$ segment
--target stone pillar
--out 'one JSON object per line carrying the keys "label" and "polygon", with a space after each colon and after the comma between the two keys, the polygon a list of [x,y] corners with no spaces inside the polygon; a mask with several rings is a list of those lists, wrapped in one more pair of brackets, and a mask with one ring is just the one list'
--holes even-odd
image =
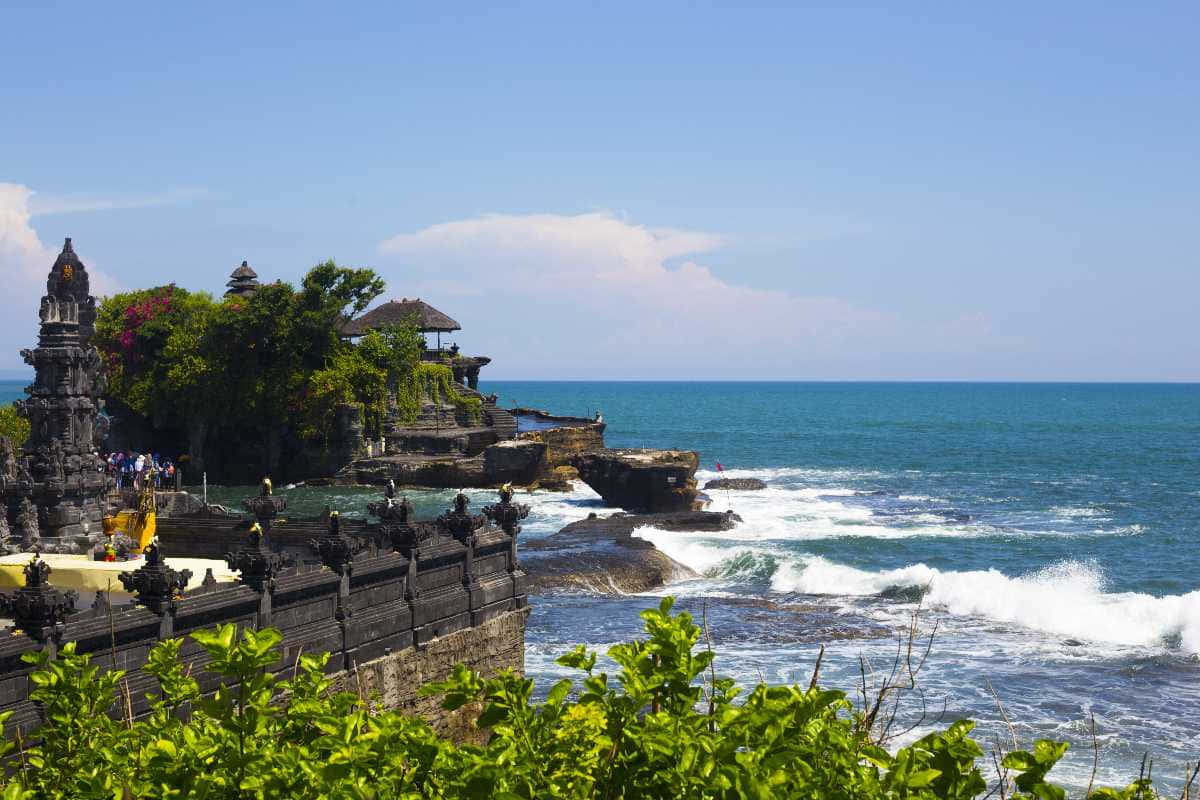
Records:
{"label": "stone pillar", "polygon": [[345,670],[350,668],[347,656],[347,622],[352,613],[349,601],[349,581],[353,566],[352,560],[355,552],[354,543],[341,530],[339,513],[334,511],[329,514],[329,525],[326,532],[318,539],[310,541],[310,547],[320,556],[322,563],[336,573],[340,577],[335,615],[341,632],[342,644],[340,655]]}
{"label": "stone pillar", "polygon": [[499,490],[500,502],[483,507],[483,513],[510,536],[511,540],[507,566],[513,582],[513,597],[523,599],[525,592],[525,573],[520,569],[517,546],[518,535],[521,531],[520,521],[528,517],[530,506],[512,503],[513,491],[510,485],[506,484]]}
{"label": "stone pillar", "polygon": [[138,602],[160,617],[159,639],[169,638],[173,633],[174,614],[178,599],[186,589],[192,574],[190,570],[175,571],[167,566],[159,544],[156,537],[144,550],[145,564],[137,570],[120,573],[118,577],[125,590],[135,595]]}
{"label": "stone pillar", "polygon": [[265,536],[260,525],[256,523],[251,529],[247,541],[237,550],[224,556],[229,567],[240,572],[240,582],[250,587],[260,594],[260,600],[257,625],[260,629],[271,625],[272,607],[272,598],[275,587],[275,577],[282,567],[282,556],[272,551],[265,540]]}
{"label": "stone pillar", "polygon": [[482,518],[473,517],[467,510],[470,500],[461,490],[456,496],[454,509],[440,516],[437,520],[437,525],[464,546],[462,583],[469,597],[469,609],[473,612],[481,604],[478,577],[474,572],[473,562],[475,541],[475,530],[482,522]]}

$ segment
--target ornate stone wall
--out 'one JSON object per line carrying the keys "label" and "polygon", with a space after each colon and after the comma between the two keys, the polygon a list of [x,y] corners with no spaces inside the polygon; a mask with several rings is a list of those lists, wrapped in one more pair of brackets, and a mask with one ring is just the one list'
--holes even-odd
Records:
{"label": "ornate stone wall", "polygon": [[[283,568],[283,556],[255,529],[227,519],[220,523],[235,534],[227,561],[242,574],[238,585],[207,581],[200,589],[178,593],[187,578],[171,569],[167,543],[148,548],[144,566],[122,575],[122,583],[137,595],[137,603],[111,608],[101,604],[81,613],[73,613],[74,597],[54,588],[46,567],[27,570],[27,587],[2,599],[7,614],[16,618],[22,633],[0,631],[0,711],[12,711],[5,733],[31,735],[39,723],[37,708],[28,700],[29,666],[20,660],[23,653],[72,641],[99,666],[127,669],[135,715],[147,712],[145,693],[154,690],[154,679],[140,670],[155,642],[225,623],[279,629],[284,637],[274,672],[289,676],[299,653],[331,653],[328,669],[349,690],[378,690],[389,706],[424,714],[446,733],[467,734],[471,728],[462,715],[440,715],[437,704],[416,696],[420,684],[446,676],[459,660],[483,671],[523,667],[523,633],[527,610],[524,573],[517,560],[516,538],[529,507],[513,504],[509,494],[477,516],[468,513],[465,495],[459,498],[454,509],[433,522],[409,522],[410,505],[389,500],[376,506],[379,524],[342,526],[335,515],[323,530],[310,522],[309,550],[318,562]],[[216,690],[215,680],[202,671],[208,655],[188,638],[181,652],[206,691]],[[285,537],[283,523],[268,526],[271,535]],[[204,537],[212,547],[216,534],[209,529]]]}

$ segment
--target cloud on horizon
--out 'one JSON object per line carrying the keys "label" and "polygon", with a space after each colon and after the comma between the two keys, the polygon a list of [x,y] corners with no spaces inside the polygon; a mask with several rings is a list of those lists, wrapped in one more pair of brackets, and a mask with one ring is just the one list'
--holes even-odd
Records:
{"label": "cloud on horizon", "polygon": [[[0,370],[9,371],[22,369],[19,349],[33,345],[36,338],[36,321],[40,298],[44,295],[47,275],[59,251],[44,244],[32,224],[31,199],[35,193],[25,185],[0,182],[0,273],[5,279],[5,290],[0,296]],[[116,280],[101,270],[95,269],[84,256],[93,295],[98,297],[118,291],[121,287]]]}
{"label": "cloud on horizon", "polygon": [[756,288],[726,280],[696,260],[726,243],[719,234],[637,225],[610,212],[575,214],[490,215],[438,224],[381,242],[379,252],[389,263],[379,267],[390,287],[411,296],[418,293],[465,325],[463,338],[486,345],[498,359],[496,373],[523,377],[626,378],[683,377],[776,378],[828,377],[841,364],[841,375],[862,374],[850,365],[863,354],[925,348],[953,352],[990,336],[990,321],[981,316],[958,316],[938,322],[912,324],[887,311],[867,307],[852,300]]}

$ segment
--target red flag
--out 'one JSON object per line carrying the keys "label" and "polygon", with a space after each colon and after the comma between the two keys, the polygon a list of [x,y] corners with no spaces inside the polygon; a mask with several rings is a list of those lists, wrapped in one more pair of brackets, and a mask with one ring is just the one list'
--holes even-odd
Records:
{"label": "red flag", "polygon": [[722,472],[723,470],[721,463],[718,460],[716,463],[716,469],[718,472]]}

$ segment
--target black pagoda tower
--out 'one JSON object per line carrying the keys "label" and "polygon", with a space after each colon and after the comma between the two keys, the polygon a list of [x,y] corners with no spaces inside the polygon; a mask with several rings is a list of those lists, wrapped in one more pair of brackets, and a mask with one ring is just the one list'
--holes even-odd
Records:
{"label": "black pagoda tower", "polygon": [[256,273],[244,259],[240,266],[233,271],[227,284],[226,296],[238,295],[244,297],[250,297],[260,286]]}
{"label": "black pagoda tower", "polygon": [[7,486],[9,510],[18,509],[27,498],[36,506],[41,548],[47,551],[82,552],[103,537],[101,519],[104,506],[104,480],[96,456],[98,435],[97,420],[105,387],[102,359],[91,343],[96,317],[95,299],[91,296],[87,272],[68,237],[48,276],[47,293],[41,300],[38,347],[21,351],[22,358],[36,370],[35,382],[24,390],[30,396],[21,402],[22,411],[31,423],[31,436],[24,446],[16,479]]}

